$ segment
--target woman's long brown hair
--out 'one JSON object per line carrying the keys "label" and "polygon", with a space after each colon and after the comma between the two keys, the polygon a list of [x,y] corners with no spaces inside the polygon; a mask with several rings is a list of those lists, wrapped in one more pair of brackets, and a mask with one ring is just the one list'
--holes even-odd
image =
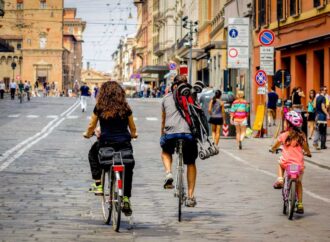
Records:
{"label": "woman's long brown hair", "polygon": [[286,146],[290,146],[294,140],[296,142],[296,146],[300,146],[302,147],[306,141],[306,137],[305,135],[300,129],[293,126],[288,122],[286,123],[289,123],[290,128],[289,129],[289,134],[284,143]]}
{"label": "woman's long brown hair", "polygon": [[127,117],[131,113],[131,109],[128,104],[125,97],[125,92],[123,89],[117,82],[113,81],[108,81],[104,83],[103,83],[100,89],[100,92],[97,99],[96,109],[99,111],[101,117],[107,119],[117,117],[119,117],[123,119]]}

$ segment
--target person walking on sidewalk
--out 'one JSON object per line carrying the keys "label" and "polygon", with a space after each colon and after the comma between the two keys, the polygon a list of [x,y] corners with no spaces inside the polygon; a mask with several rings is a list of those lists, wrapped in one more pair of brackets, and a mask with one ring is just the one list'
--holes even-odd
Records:
{"label": "person walking on sidewalk", "polygon": [[15,99],[15,95],[17,87],[17,85],[14,81],[13,79],[10,84],[10,88],[11,98],[13,101]]}
{"label": "person walking on sidewalk", "polygon": [[[320,91],[320,95],[316,98],[315,105],[315,109],[317,117],[316,119],[316,123],[317,131],[319,132],[315,132],[315,135],[318,135],[321,142],[320,149],[327,149],[326,143],[327,129],[327,119],[330,119],[329,114],[327,111],[327,103],[326,99],[327,91],[327,87],[323,86]],[[318,148],[318,137],[317,137],[315,138],[314,139],[314,147]]]}
{"label": "person walking on sidewalk", "polygon": [[226,123],[226,118],[225,114],[224,103],[221,99],[222,93],[220,90],[216,90],[213,98],[209,103],[208,111],[210,115],[209,122],[211,125],[213,142],[214,142],[216,146],[218,146],[220,138],[220,134],[221,126]]}
{"label": "person walking on sidewalk", "polygon": [[80,101],[82,112],[85,112],[87,108],[87,99],[90,95],[90,90],[88,86],[87,86],[85,82],[84,82],[82,86],[81,85],[80,90],[81,94]]}
{"label": "person walking on sidewalk", "polygon": [[198,149],[197,144],[192,134],[189,126],[185,119],[181,115],[174,100],[175,94],[173,94],[178,86],[183,83],[187,83],[187,78],[182,75],[177,75],[174,79],[174,81],[171,87],[171,92],[164,96],[162,103],[162,115],[161,132],[160,145],[162,149],[162,153],[161,155],[166,174],[165,178],[164,187],[166,189],[172,189],[173,187],[172,163],[173,159],[172,156],[175,151],[177,139],[184,139],[183,148],[183,160],[187,167],[188,198],[185,205],[188,207],[195,207],[197,203],[194,196],[194,192],[196,181],[197,169],[195,164],[198,154]]}
{"label": "person walking on sidewalk", "polygon": [[309,101],[307,107],[308,116],[307,119],[308,123],[308,127],[309,135],[308,134],[309,139],[313,139],[312,138],[314,134],[315,126],[315,121],[316,115],[314,105],[315,100],[316,96],[316,92],[313,88],[309,93]]}
{"label": "person walking on sidewalk", "polygon": [[268,122],[269,128],[272,124],[271,120],[272,122],[273,120],[273,126],[277,125],[276,124],[277,103],[278,99],[279,98],[277,93],[275,91],[275,86],[273,86],[272,85],[271,90],[268,94],[267,110],[268,112]]}
{"label": "person walking on sidewalk", "polygon": [[3,80],[0,80],[0,99],[3,99],[4,97],[5,88],[5,84]]}
{"label": "person walking on sidewalk", "polygon": [[245,137],[246,133],[246,127],[248,124],[249,107],[249,103],[244,99],[244,92],[240,90],[237,93],[237,98],[233,103],[230,112],[231,118],[231,122],[234,126],[235,124],[236,132],[236,139],[238,146],[238,147],[241,151],[242,148],[242,143]]}
{"label": "person walking on sidewalk", "polygon": [[[132,212],[130,201],[132,187],[133,171],[135,165],[135,161],[133,155],[133,148],[131,144],[131,139],[138,137],[132,111],[125,98],[125,92],[117,82],[113,81],[109,81],[102,84],[97,102],[95,107],[87,130],[83,135],[86,139],[92,137],[95,132],[98,137],[98,141],[92,146],[88,156],[90,164],[92,177],[96,182],[92,186],[94,194],[102,195],[103,193],[101,182],[102,169],[99,163],[98,156],[100,147],[112,147],[117,152],[126,151],[122,153],[122,157],[125,167],[125,176],[124,189],[123,206],[122,210],[126,216],[130,216]],[[95,130],[99,120],[100,126],[100,131]]]}

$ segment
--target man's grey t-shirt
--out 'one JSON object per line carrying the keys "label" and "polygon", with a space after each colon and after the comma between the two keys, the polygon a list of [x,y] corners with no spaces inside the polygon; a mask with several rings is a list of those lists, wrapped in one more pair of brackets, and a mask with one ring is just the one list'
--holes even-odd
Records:
{"label": "man's grey t-shirt", "polygon": [[190,129],[186,121],[181,115],[177,109],[172,93],[169,93],[163,98],[162,103],[162,111],[165,112],[166,116],[165,121],[165,134],[187,133],[191,133]]}

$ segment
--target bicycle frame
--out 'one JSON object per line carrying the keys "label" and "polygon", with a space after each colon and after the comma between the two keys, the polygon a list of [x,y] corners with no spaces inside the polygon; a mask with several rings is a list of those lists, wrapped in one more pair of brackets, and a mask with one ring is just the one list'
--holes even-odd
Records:
{"label": "bicycle frame", "polygon": [[184,139],[178,139],[177,143],[176,152],[178,155],[177,173],[176,176],[175,187],[174,196],[178,198],[178,220],[180,223],[181,219],[181,208],[186,198],[184,184],[184,173],[183,154],[182,152]]}

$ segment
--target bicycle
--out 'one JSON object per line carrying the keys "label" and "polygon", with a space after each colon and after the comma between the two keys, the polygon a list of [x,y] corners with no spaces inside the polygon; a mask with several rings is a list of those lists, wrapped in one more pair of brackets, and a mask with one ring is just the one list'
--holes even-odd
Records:
{"label": "bicycle", "polygon": [[101,199],[102,207],[102,211],[105,224],[110,224],[110,221],[112,221],[112,226],[115,231],[119,232],[120,225],[121,221],[121,212],[123,205],[122,199],[124,194],[125,166],[122,159],[122,152],[115,152],[114,148],[108,147],[100,148],[99,155],[99,161],[103,169],[102,168],[101,185],[102,183],[103,193]]}
{"label": "bicycle", "polygon": [[[285,169],[284,184],[282,189],[283,207],[283,214],[288,216],[288,219],[291,220],[293,219],[293,215],[295,211],[298,199],[297,190],[296,192],[297,183],[299,179],[302,172],[301,166],[300,166],[296,164],[291,164]],[[281,151],[283,150],[277,148],[276,153],[277,154]]]}
{"label": "bicycle", "polygon": [[24,100],[24,93],[20,91],[18,93],[18,98],[21,104]]}
{"label": "bicycle", "polygon": [[182,218],[182,206],[186,199],[185,189],[183,177],[184,176],[183,151],[183,144],[184,140],[182,139],[178,139],[177,141],[176,152],[178,156],[177,172],[176,177],[175,185],[174,196],[178,198],[178,221],[181,222]]}

